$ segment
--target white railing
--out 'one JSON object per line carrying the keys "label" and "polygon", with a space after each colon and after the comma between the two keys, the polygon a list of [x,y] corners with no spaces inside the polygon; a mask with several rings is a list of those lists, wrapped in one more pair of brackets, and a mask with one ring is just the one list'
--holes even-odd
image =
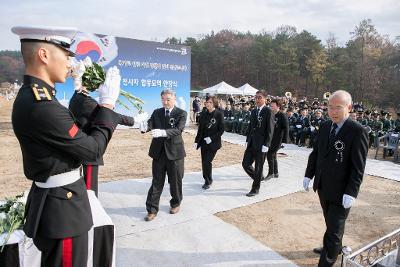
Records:
{"label": "white railing", "polygon": [[383,260],[387,255],[397,249],[397,257],[396,264],[400,266],[400,228],[391,233],[356,251],[352,253],[350,247],[344,247],[342,253],[343,251],[342,262],[342,266],[347,267],[359,267],[372,266]]}

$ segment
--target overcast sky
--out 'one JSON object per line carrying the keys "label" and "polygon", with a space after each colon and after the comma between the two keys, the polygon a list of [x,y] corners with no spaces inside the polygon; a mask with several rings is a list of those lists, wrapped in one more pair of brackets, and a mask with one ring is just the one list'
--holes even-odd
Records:
{"label": "overcast sky", "polygon": [[10,33],[10,27],[18,25],[41,25],[70,26],[77,27],[80,31],[105,34],[144,40],[163,41],[168,37],[172,36],[184,39],[188,37],[198,38],[206,34],[224,29],[236,30],[246,32],[258,33],[262,31],[273,31],[281,25],[291,25],[296,27],[298,32],[306,29],[325,43],[330,31],[336,36],[339,44],[343,45],[350,37],[350,33],[361,20],[369,18],[375,26],[379,33],[388,35],[392,39],[400,35],[400,0],[340,0],[336,1],[332,0],[321,1],[315,0],[302,1],[290,0],[191,0],[81,0],[77,1],[41,0],[1,0],[0,33],[1,38],[0,50],[9,49],[14,50],[19,48],[18,37]]}

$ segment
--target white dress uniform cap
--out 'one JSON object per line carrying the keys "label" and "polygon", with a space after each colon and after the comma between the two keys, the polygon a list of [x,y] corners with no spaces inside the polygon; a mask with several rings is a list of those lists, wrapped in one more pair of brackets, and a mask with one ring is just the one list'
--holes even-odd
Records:
{"label": "white dress uniform cap", "polygon": [[12,33],[19,35],[21,42],[35,42],[40,41],[49,43],[54,44],[69,52],[72,56],[76,55],[70,50],[70,45],[72,44],[73,40],[77,33],[77,28],[63,27],[39,26],[16,26],[11,29]]}

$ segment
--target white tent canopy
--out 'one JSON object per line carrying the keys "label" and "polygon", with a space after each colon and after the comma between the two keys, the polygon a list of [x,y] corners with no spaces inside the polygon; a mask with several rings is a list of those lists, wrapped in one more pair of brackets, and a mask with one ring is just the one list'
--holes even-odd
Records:
{"label": "white tent canopy", "polygon": [[227,82],[222,81],[222,82],[218,84],[208,88],[205,89],[201,92],[204,94],[208,93],[213,95],[218,94],[236,95],[240,95],[244,94],[238,89],[226,83]]}
{"label": "white tent canopy", "polygon": [[256,93],[258,90],[247,83],[242,86],[238,88],[242,93],[244,95],[256,95]]}

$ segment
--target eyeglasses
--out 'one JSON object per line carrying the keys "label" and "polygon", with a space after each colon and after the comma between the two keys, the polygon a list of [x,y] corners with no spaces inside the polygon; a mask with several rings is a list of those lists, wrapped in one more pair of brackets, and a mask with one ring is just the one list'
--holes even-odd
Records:
{"label": "eyeglasses", "polygon": [[214,102],[210,101],[206,101],[206,103],[211,103],[212,104]]}

